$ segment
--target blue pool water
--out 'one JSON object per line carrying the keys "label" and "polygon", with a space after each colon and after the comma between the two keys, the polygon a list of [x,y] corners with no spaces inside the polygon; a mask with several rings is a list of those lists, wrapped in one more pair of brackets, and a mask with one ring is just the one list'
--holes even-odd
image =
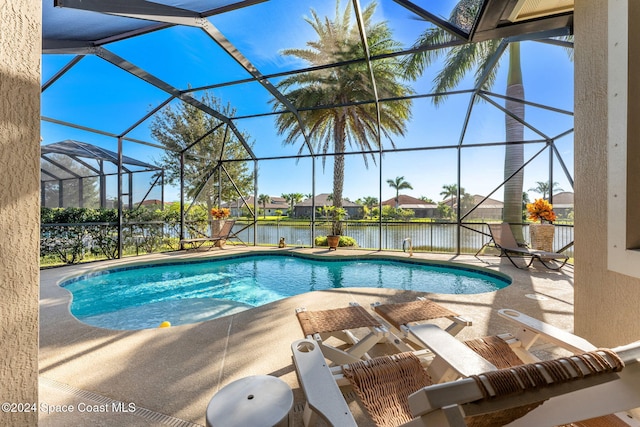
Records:
{"label": "blue pool water", "polygon": [[165,320],[174,325],[194,323],[226,315],[306,292],[347,287],[375,287],[449,294],[469,294],[491,292],[509,285],[510,280],[500,275],[473,269],[420,263],[375,259],[332,260],[328,261],[291,256],[265,255],[246,256],[204,261],[132,267],[110,270],[74,279],[61,285],[73,294],[71,313],[86,324],[113,329],[140,329],[156,327]]}

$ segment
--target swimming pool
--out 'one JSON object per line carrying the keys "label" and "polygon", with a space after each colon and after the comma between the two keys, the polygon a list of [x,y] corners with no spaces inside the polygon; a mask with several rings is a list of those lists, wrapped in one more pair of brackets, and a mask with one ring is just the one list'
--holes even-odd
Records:
{"label": "swimming pool", "polygon": [[126,267],[102,271],[69,280],[60,285],[72,293],[71,313],[82,322],[99,327],[124,330],[152,328],[167,320],[175,325],[199,322],[234,313],[301,293],[334,288],[361,287],[388,288],[448,294],[468,294],[490,292],[503,288],[512,282],[508,277],[491,271],[452,264],[438,264],[378,258],[321,259],[289,255],[246,255],[176,263]]}

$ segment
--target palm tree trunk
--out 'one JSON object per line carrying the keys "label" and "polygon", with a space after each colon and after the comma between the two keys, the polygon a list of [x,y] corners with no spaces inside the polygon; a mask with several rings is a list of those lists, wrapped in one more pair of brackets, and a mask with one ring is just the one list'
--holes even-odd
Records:
{"label": "palm tree trunk", "polygon": [[[524,121],[525,111],[524,104],[510,99],[524,99],[524,87],[522,81],[522,76],[520,58],[520,43],[510,43],[509,71],[506,94],[508,98],[505,103],[505,108],[515,116]],[[505,180],[515,173],[524,164],[524,145],[517,143],[524,140],[524,124],[512,117],[506,114],[506,138],[504,176]],[[514,224],[520,224],[522,220],[522,206],[524,171],[520,169],[504,186],[504,206],[503,217],[504,221]],[[522,225],[511,226],[518,243],[524,241]]]}
{"label": "palm tree trunk", "polygon": [[[342,208],[345,162],[344,154],[336,154],[334,157],[333,184],[333,205],[337,208]],[[345,149],[345,143],[346,139],[344,118],[340,117],[336,119],[334,139],[335,153],[344,153]],[[340,221],[336,221],[333,225],[333,234],[341,235],[342,231],[342,225]]]}
{"label": "palm tree trunk", "polygon": [[345,163],[344,153],[345,149],[345,141],[346,139],[344,118],[340,117],[336,119],[334,141],[335,153],[341,153],[334,156],[333,185],[333,205],[337,207],[342,207],[344,181]]}
{"label": "palm tree trunk", "polygon": [[333,181],[334,185],[333,192],[333,205],[337,207],[342,207],[343,190],[344,180],[345,159],[343,154],[339,154],[334,156],[334,162]]}

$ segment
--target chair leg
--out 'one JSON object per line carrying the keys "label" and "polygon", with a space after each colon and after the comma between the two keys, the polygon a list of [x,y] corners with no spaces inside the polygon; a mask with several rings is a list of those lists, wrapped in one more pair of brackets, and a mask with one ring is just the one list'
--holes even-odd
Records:
{"label": "chair leg", "polygon": [[565,258],[561,264],[559,266],[555,267],[553,265],[549,264],[547,264],[543,258],[539,257],[536,258],[548,269],[553,270],[559,270],[568,262],[568,258]]}
{"label": "chair leg", "polygon": [[502,255],[503,253],[515,267],[521,269],[528,269],[533,261],[533,257],[532,257],[530,262],[523,267],[518,265],[506,251],[502,251]]}
{"label": "chair leg", "polygon": [[484,243],[486,244],[483,244],[479,250],[474,254],[475,257],[480,260],[480,258],[478,256],[483,249],[489,245],[489,243]]}

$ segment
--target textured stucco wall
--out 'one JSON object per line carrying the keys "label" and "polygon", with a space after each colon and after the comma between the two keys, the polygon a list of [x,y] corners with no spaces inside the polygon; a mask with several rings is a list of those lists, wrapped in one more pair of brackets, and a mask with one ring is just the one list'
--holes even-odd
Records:
{"label": "textured stucco wall", "polygon": [[[640,280],[607,270],[607,129],[608,125],[607,96],[607,0],[576,1],[574,17],[575,27],[575,262],[575,332],[600,346],[612,346],[625,344],[640,339],[640,324],[638,317],[640,298]],[[624,220],[623,213],[608,213],[620,216],[620,221]]]}
{"label": "textured stucco wall", "polygon": [[[0,0],[0,294],[0,402],[37,403],[38,316],[39,252],[39,189],[40,94],[41,30],[41,0],[24,0],[16,1]],[[13,413],[2,410],[0,414],[0,426],[32,426],[37,424],[37,413]]]}

